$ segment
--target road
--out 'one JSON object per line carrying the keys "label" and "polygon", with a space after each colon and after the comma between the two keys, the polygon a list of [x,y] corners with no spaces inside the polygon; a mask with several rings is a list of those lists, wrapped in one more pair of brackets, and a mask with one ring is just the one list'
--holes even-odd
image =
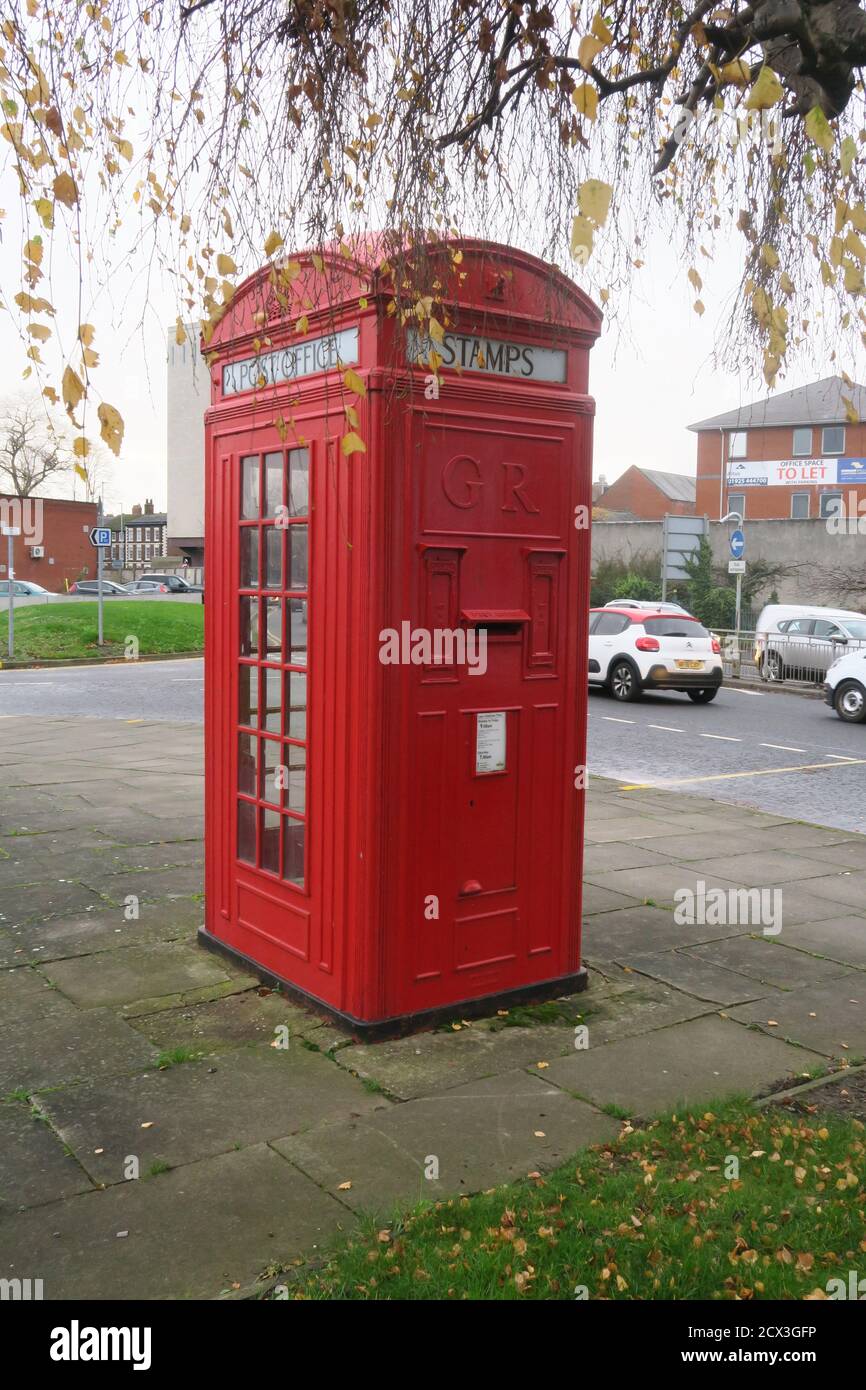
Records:
{"label": "road", "polygon": [[[754,807],[847,830],[866,831],[866,725],[846,725],[821,701],[783,692],[725,687],[711,705],[698,706],[679,694],[653,694],[632,705],[620,705],[599,691],[589,693],[588,765],[590,773],[615,778],[627,785],[673,785],[683,792]],[[0,670],[0,716],[19,715],[141,719],[201,723],[203,715],[203,661],[193,659],[11,672]]]}
{"label": "road", "polygon": [[144,662],[120,662],[104,665],[13,671],[0,670],[0,716],[31,714],[35,716],[112,718],[130,720],[140,719],[201,723],[203,719],[203,659]]}
{"label": "road", "polygon": [[589,705],[588,772],[622,780],[626,786],[643,785],[674,786],[683,792],[744,805],[842,829],[866,831],[866,724],[846,725],[820,700],[780,692],[724,687],[711,705],[697,706],[681,694],[649,694],[636,704],[620,705],[599,691],[591,691]]}

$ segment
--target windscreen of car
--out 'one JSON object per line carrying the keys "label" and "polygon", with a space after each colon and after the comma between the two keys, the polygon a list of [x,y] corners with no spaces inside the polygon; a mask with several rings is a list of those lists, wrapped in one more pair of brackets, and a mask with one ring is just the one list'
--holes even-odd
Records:
{"label": "windscreen of car", "polygon": [[849,636],[858,640],[866,640],[866,620],[862,621],[845,621],[845,629]]}
{"label": "windscreen of car", "polygon": [[659,637],[709,638],[710,634],[708,630],[696,620],[682,617],[675,615],[664,617],[646,619],[642,624],[647,634]]}

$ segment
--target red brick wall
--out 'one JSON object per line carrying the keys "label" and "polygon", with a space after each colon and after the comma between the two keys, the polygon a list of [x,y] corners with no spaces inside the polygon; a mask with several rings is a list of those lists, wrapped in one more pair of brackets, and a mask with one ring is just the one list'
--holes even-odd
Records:
{"label": "red brick wall", "polygon": [[[96,551],[89,543],[89,531],[97,523],[97,505],[91,503],[45,498],[26,499],[21,503],[5,494],[0,494],[0,522],[14,514],[8,510],[9,505],[18,514],[26,533],[14,539],[14,570],[16,578],[34,582],[53,592],[61,592],[78,577],[96,577]],[[5,537],[0,536],[0,578],[6,579],[7,543]],[[32,559],[30,551],[32,543],[44,546],[44,559]],[[41,535],[31,530],[32,521],[38,526],[41,511]]]}
{"label": "red brick wall", "polygon": [[696,512],[692,503],[672,501],[649,479],[635,466],[631,466],[597,498],[597,506],[612,511],[627,511],[640,519],[659,520],[666,514],[691,515]]}
{"label": "red brick wall", "polygon": [[[849,493],[855,494],[861,501],[866,500],[866,485],[858,487],[851,483],[825,485],[798,485],[794,487],[751,487],[730,489],[746,496],[746,519],[791,519],[791,496],[796,492],[808,492],[810,496],[810,517],[816,518],[820,515],[819,498],[822,492],[842,492],[846,500]],[[701,432],[697,436],[697,512],[717,520],[729,510],[727,502],[728,489],[725,483],[720,512],[720,484],[722,448],[727,449],[727,431],[723,436],[718,430]],[[746,459],[750,461],[768,461],[792,458],[793,430],[790,426],[748,430]],[[866,422],[855,425],[846,425],[843,455],[847,457],[866,457]],[[821,458],[821,437],[820,426],[813,429],[813,457]]]}

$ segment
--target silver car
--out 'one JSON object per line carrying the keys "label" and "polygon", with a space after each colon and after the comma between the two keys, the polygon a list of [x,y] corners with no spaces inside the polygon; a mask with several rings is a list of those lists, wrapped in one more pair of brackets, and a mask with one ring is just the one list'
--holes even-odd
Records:
{"label": "silver car", "polygon": [[761,649],[755,656],[763,679],[776,682],[791,679],[822,681],[827,671],[840,656],[866,647],[866,616],[844,616],[824,617],[802,615],[778,619],[769,631],[759,637]]}

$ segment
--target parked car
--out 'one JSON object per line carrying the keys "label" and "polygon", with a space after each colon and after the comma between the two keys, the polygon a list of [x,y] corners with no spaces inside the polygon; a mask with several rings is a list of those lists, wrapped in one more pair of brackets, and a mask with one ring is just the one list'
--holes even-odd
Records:
{"label": "parked car", "polygon": [[634,701],[647,689],[666,689],[688,694],[696,704],[713,700],[724,679],[720,643],[698,620],[689,615],[606,606],[590,611],[588,682],[603,686],[616,700]]}
{"label": "parked car", "polygon": [[772,605],[764,608],[759,616],[756,627],[754,661],[762,679],[776,682],[791,678],[820,681],[843,648],[857,648],[861,643],[866,644],[866,615],[855,611],[812,605]]}
{"label": "parked car", "polygon": [[142,593],[158,593],[165,594],[169,593],[169,586],[156,578],[145,577],[131,582],[127,586],[127,592],[131,594]]}
{"label": "parked car", "polygon": [[[33,581],[13,580],[13,597],[20,597],[46,595],[51,592]],[[0,584],[0,596],[8,596],[9,590],[9,580],[2,580]]]}
{"label": "parked car", "polygon": [[180,593],[199,594],[203,593],[203,585],[191,584],[178,575],[166,573],[148,571],[141,576],[142,581],[156,581],[164,584],[169,592]]}
{"label": "parked car", "polygon": [[[99,581],[95,579],[87,579],[74,581],[70,586],[68,592],[74,594],[84,594],[92,596],[98,595],[99,587]],[[102,579],[103,596],[121,596],[127,594],[127,589],[123,586],[107,579]]]}
{"label": "parked car", "polygon": [[674,602],[662,602],[627,599],[609,601],[603,606],[608,608],[633,609],[664,613],[670,613],[685,614],[692,617],[685,608]]}
{"label": "parked car", "polygon": [[823,689],[826,701],[843,721],[857,723],[866,721],[866,649],[848,653],[837,658],[827,671]]}

